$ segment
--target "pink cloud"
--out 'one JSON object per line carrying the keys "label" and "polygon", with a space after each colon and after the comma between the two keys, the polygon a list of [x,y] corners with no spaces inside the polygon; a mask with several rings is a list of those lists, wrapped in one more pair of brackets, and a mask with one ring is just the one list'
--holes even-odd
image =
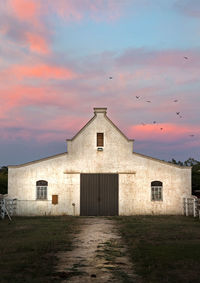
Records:
{"label": "pink cloud", "polygon": [[[5,0],[5,5],[2,5],[3,13],[5,19],[1,22],[0,32],[7,36],[14,41],[21,45],[21,47],[27,46],[31,52],[35,52],[41,54],[47,54],[51,51],[50,40],[54,29],[53,26],[53,21],[51,21],[51,27],[49,27],[49,15],[55,14],[60,18],[69,21],[79,21],[88,17],[96,21],[102,20],[104,21],[116,19],[121,16],[124,4],[122,0],[119,0],[117,4],[114,0],[106,1],[75,0],[61,0],[57,1],[47,0]],[[127,2],[126,8],[129,4]]]}
{"label": "pink cloud", "polygon": [[26,34],[26,38],[31,51],[44,54],[48,54],[50,52],[47,41],[44,37],[40,35],[35,33],[27,32]]}
{"label": "pink cloud", "polygon": [[[27,104],[24,108],[21,106],[13,109],[9,113],[4,119],[0,119],[0,130],[1,138],[5,140],[15,140],[19,138],[26,140],[36,140],[40,142],[55,141],[61,141],[65,142],[65,138],[72,138],[76,132],[80,130],[88,120],[74,114],[68,114],[60,109],[60,110],[57,114],[55,109],[48,114],[48,107],[43,106],[43,110],[39,107],[34,108],[32,105],[27,108]],[[72,101],[67,104],[69,105],[73,105]],[[5,132],[4,128],[8,129]]]}
{"label": "pink cloud", "polygon": [[[75,94],[71,95],[68,91],[56,89],[56,90],[51,87],[36,87],[24,85],[16,86],[9,86],[5,89],[0,89],[1,104],[0,107],[0,118],[2,119],[9,119],[15,109],[19,109],[19,111],[16,115],[16,117],[20,116],[24,112],[27,120],[30,114],[26,112],[27,107],[35,107],[40,110],[42,107],[53,107],[54,110],[53,113],[57,113],[55,108],[60,108],[60,110],[66,107],[73,109],[78,105],[80,101],[78,96]],[[3,120],[4,124],[5,120]]]}
{"label": "pink cloud", "polygon": [[48,54],[50,51],[49,40],[51,32],[49,31],[46,23],[44,20],[44,11],[41,5],[42,1],[28,0],[7,0],[5,4],[2,23],[1,32],[6,35],[16,43],[22,47],[27,46],[31,52],[35,52],[41,54]]}
{"label": "pink cloud", "polygon": [[9,1],[11,8],[12,8],[15,15],[19,20],[29,22],[33,24],[36,24],[38,19],[39,13],[41,8],[40,1],[26,0],[11,0]]}
{"label": "pink cloud", "polygon": [[16,77],[16,78],[21,80],[26,78],[30,78],[51,79],[63,79],[68,80],[73,79],[77,77],[77,74],[70,69],[68,68],[50,65],[46,64],[38,63],[38,64],[30,66],[31,65],[20,65],[14,66],[3,71],[2,74],[4,77],[8,76],[12,76],[12,78]]}
{"label": "pink cloud", "polygon": [[[42,124],[41,129],[45,129],[44,133],[38,136],[38,140],[43,142],[44,141],[51,140],[55,141],[56,140],[58,141],[64,138],[63,142],[65,139],[69,139],[71,138],[87,123],[88,119],[83,119],[82,117],[78,117],[74,115],[66,115],[68,114],[62,115],[62,114],[58,116],[47,120]],[[50,131],[55,131],[53,132]]]}
{"label": "pink cloud", "polygon": [[49,34],[44,31],[44,29],[43,28],[43,32],[35,30],[31,28],[30,28],[28,32],[23,28],[15,29],[12,25],[16,24],[11,21],[12,22],[7,21],[9,22],[5,24],[0,27],[0,32],[4,37],[4,41],[9,40],[9,44],[11,42],[16,45],[16,48],[22,47],[22,48],[26,47],[32,52],[45,55],[49,54],[51,49],[50,46]]}
{"label": "pink cloud", "polygon": [[[153,140],[157,141],[158,140],[166,142],[178,140],[183,138],[184,137],[190,139],[195,137],[195,135],[200,135],[200,131],[198,126],[182,125],[167,123],[161,123],[159,124],[155,124],[137,125],[131,126],[128,131],[128,134],[136,139],[145,140]],[[189,136],[194,134],[194,137]]]}

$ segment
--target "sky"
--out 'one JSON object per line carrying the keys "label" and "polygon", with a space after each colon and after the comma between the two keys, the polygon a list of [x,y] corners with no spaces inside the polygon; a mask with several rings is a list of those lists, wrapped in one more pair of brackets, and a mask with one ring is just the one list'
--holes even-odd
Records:
{"label": "sky", "polygon": [[0,166],[20,164],[67,151],[66,150],[66,139],[74,136],[93,116],[93,107],[107,107],[107,115],[122,131],[129,139],[135,139],[133,151],[167,161],[173,158],[183,161],[191,157],[200,160],[200,26],[200,0],[39,0],[0,0]]}

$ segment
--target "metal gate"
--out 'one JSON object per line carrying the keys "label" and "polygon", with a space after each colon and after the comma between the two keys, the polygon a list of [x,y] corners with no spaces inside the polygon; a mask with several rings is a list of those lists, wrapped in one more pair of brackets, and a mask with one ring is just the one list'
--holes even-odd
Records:
{"label": "metal gate", "polygon": [[80,185],[80,216],[111,216],[118,215],[118,174],[81,174]]}

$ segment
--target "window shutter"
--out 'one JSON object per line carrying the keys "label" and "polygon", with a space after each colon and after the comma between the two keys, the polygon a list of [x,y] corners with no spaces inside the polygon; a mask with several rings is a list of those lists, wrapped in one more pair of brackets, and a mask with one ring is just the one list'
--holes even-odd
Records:
{"label": "window shutter", "polygon": [[99,147],[104,146],[104,134],[102,133],[97,133],[97,146],[101,146]]}

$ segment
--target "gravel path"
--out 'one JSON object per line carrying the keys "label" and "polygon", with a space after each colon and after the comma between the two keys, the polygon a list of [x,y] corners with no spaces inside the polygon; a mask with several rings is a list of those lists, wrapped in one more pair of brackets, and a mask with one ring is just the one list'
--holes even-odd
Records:
{"label": "gravel path", "polygon": [[117,232],[114,221],[100,217],[91,217],[85,218],[80,218],[80,232],[74,235],[73,247],[73,251],[62,252],[58,253],[59,263],[57,267],[56,277],[61,279],[62,282],[85,282],[83,283],[92,282],[102,282],[100,283],[109,282],[140,282],[139,278],[134,274],[132,265],[127,254],[125,245]]}

